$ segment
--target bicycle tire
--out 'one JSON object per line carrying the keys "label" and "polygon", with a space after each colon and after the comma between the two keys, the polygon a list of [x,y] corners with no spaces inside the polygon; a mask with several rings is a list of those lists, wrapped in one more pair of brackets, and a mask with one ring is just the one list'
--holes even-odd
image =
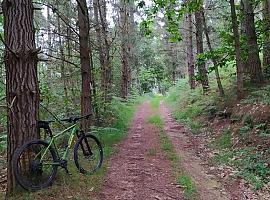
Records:
{"label": "bicycle tire", "polygon": [[[52,184],[55,179],[57,171],[57,165],[51,165],[51,171],[48,177],[43,179],[44,174],[48,171],[48,168],[45,168],[45,166],[49,166],[49,164],[43,166],[38,159],[38,157],[41,153],[39,152],[44,148],[48,148],[49,144],[45,141],[41,140],[34,140],[26,143],[15,151],[12,160],[13,170],[15,178],[17,182],[20,186],[26,190],[31,191],[35,191],[43,189],[48,187],[52,185]],[[47,152],[44,157],[46,159],[47,156],[51,156],[52,161],[56,163],[58,162],[57,155],[54,149],[50,146]],[[26,173],[24,173],[20,170],[25,170]],[[19,166],[24,165],[22,169]],[[20,161],[22,156],[23,162]],[[37,180],[39,184],[35,184]],[[22,154],[26,152],[26,155]],[[30,181],[26,179],[28,177]],[[28,167],[26,166],[28,163]]]}
{"label": "bicycle tire", "polygon": [[[102,166],[103,160],[103,151],[102,146],[99,140],[94,135],[90,134],[85,134],[87,135],[82,135],[77,141],[74,148],[74,158],[75,164],[78,169],[80,173],[87,174],[91,174],[95,172]],[[91,161],[96,158],[97,158],[97,163],[94,163],[93,168],[91,162]],[[80,160],[79,160],[83,155],[85,159],[86,157],[90,159],[90,161],[86,161],[86,159]],[[83,165],[87,164],[87,168]],[[88,167],[89,167],[91,168],[89,170]],[[83,152],[86,151],[88,152]]]}

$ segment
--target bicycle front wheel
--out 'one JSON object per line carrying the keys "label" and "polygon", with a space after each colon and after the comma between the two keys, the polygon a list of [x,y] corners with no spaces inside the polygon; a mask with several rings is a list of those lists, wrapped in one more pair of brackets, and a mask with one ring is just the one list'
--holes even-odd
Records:
{"label": "bicycle front wheel", "polygon": [[34,140],[25,144],[16,150],[13,157],[12,162],[15,178],[18,184],[25,189],[29,191],[35,191],[40,190],[47,187],[51,185],[54,180],[56,176],[57,170],[57,156],[55,150],[46,142],[42,140]]}
{"label": "bicycle front wheel", "polygon": [[75,164],[79,171],[84,174],[91,174],[93,173],[101,167],[103,160],[103,150],[101,144],[97,138],[94,135],[88,134],[84,135],[82,135],[78,140],[74,148],[74,158]]}

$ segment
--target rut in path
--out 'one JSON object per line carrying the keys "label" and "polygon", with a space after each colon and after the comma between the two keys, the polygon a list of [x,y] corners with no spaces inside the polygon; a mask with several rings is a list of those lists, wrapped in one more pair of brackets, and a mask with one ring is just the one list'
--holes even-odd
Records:
{"label": "rut in path", "polygon": [[131,126],[128,137],[119,147],[119,151],[113,157],[110,162],[110,167],[108,171],[102,191],[98,198],[100,200],[166,200],[183,199],[180,189],[174,184],[175,182],[174,178],[170,169],[170,165],[167,159],[162,156],[159,146],[158,136],[159,130],[154,126],[147,123],[147,119],[151,116],[150,104],[146,103],[139,107]]}
{"label": "rut in path", "polygon": [[180,156],[181,160],[181,166],[185,172],[189,174],[192,178],[199,192],[200,199],[205,200],[227,200],[231,199],[224,189],[220,182],[216,178],[216,177],[212,175],[208,175],[206,171],[202,165],[200,158],[196,157],[190,146],[190,142],[188,136],[186,136],[187,131],[184,126],[178,124],[171,116],[169,109],[168,109],[163,102],[160,107],[160,113],[163,120],[165,124],[165,132],[167,133],[171,140],[175,149],[176,153]]}

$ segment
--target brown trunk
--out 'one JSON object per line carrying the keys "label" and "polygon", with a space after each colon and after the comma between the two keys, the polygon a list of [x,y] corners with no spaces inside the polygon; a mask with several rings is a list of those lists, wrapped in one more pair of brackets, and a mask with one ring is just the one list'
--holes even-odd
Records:
{"label": "brown trunk", "polygon": [[[64,90],[64,102],[67,102],[68,98],[67,84],[65,72],[65,59],[66,61],[64,53],[64,47],[62,43],[61,32],[61,27],[60,18],[58,15],[57,19],[58,27],[59,38],[58,36],[60,51],[61,65],[60,70],[61,68],[61,78]],[[66,113],[68,116],[69,112],[68,106],[66,106],[66,107]]]}
{"label": "brown trunk", "polygon": [[110,101],[111,97],[111,91],[112,75],[112,71],[110,63],[110,56],[109,52],[110,48],[108,41],[107,32],[108,27],[106,19],[106,3],[104,0],[98,1],[100,0],[95,0],[93,1],[94,11],[94,15],[96,31],[98,44],[99,58],[100,62],[101,74],[101,90],[103,93],[103,98],[105,102]]}
{"label": "brown trunk", "polygon": [[253,7],[252,2],[251,0],[242,0],[244,13],[245,23],[245,28],[247,40],[248,50],[248,60],[250,79],[251,77],[251,82],[255,84],[260,83],[263,81],[263,76],[261,66],[261,62],[259,56],[259,48],[258,48],[256,32],[254,18],[254,11]]}
{"label": "brown trunk", "polygon": [[[78,14],[79,36],[80,51],[81,73],[82,80],[81,99],[81,115],[83,116],[92,113],[92,89],[91,91],[92,85],[92,69],[90,59],[89,37],[89,32],[90,28],[89,23],[89,14],[88,12],[86,0],[77,0],[78,6]],[[81,124],[81,128],[84,130],[88,130],[89,129],[91,124],[91,120],[90,119],[88,120],[83,120]]]}
{"label": "brown trunk", "polygon": [[[218,87],[220,95],[220,96],[224,96],[224,90],[221,82],[218,66],[217,60],[214,58],[212,59],[214,66],[215,70],[215,74]],[[204,13],[204,11],[202,11],[204,31],[206,37],[207,43],[210,53],[214,52],[213,51],[208,31],[206,19]]]}
{"label": "brown trunk", "polygon": [[[47,49],[48,54],[48,58],[50,59],[52,54],[52,44],[51,40],[52,42],[51,26],[50,22],[51,18],[50,8],[48,6],[47,9],[47,26],[48,42],[47,40],[48,46],[48,51]],[[47,68],[48,78],[48,85],[50,85],[50,81],[52,77],[51,65],[49,61],[47,64],[48,70]]]}
{"label": "brown trunk", "polygon": [[121,60],[122,64],[121,91],[121,97],[125,99],[127,99],[128,95],[130,94],[131,74],[131,69],[129,57],[130,50],[129,47],[130,40],[129,35],[129,6],[127,1],[121,0],[120,17],[121,40]]}
{"label": "brown trunk", "polygon": [[[204,53],[203,42],[203,26],[202,5],[200,9],[201,10],[196,11],[195,13],[195,17],[196,23],[195,21],[196,27],[196,37],[197,51],[197,55],[202,54]],[[198,59],[197,61],[198,63],[198,70],[203,90],[205,93],[209,88],[208,77],[206,68],[205,63],[203,60]]]}
{"label": "brown trunk", "polygon": [[194,62],[193,45],[193,27],[192,18],[192,14],[187,14],[186,19],[187,17],[187,29],[188,29],[186,34],[188,35],[186,36],[187,42],[187,57],[188,69],[189,81],[190,87],[191,89],[195,89],[195,81]]}
{"label": "brown trunk", "polygon": [[270,1],[268,0],[266,0],[262,3],[264,3],[264,9],[263,13],[264,23],[264,33],[263,40],[264,38],[263,51],[263,64],[265,71],[268,76],[270,75],[270,32],[270,9],[269,11]]}
{"label": "brown trunk", "polygon": [[38,138],[37,126],[37,122],[39,106],[39,93],[37,71],[37,64],[38,60],[37,56],[38,52],[35,42],[33,16],[33,5],[31,0],[18,0],[14,1],[4,0],[2,4],[4,19],[5,42],[6,46],[5,53],[6,79],[7,85],[6,84],[7,102],[11,108],[8,111],[8,145],[7,160],[8,164],[7,169],[7,193],[11,193],[14,188],[15,182],[13,174],[11,161],[14,150],[26,142],[33,139]]}
{"label": "brown trunk", "polygon": [[237,17],[235,9],[235,5],[234,0],[230,0],[231,14],[232,24],[233,28],[233,32],[235,44],[236,61],[237,71],[237,92],[238,98],[240,98],[242,97],[243,87],[243,64],[241,58],[240,40],[238,28]]}

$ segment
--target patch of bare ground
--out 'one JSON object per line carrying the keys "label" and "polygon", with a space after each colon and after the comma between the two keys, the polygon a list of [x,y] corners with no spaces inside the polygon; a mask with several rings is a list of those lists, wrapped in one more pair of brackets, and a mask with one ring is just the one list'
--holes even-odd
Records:
{"label": "patch of bare ground", "polygon": [[158,135],[160,131],[158,128],[151,124],[147,123],[147,119],[152,115],[149,103],[146,103],[139,107],[132,123],[127,139],[120,144],[118,152],[112,158],[110,162],[110,166],[106,175],[102,191],[96,196],[96,199],[103,200],[168,200],[179,200],[183,199],[181,190],[177,186],[171,170],[170,164],[166,158],[162,154],[159,144],[159,139]]}
{"label": "patch of bare ground", "polygon": [[208,169],[205,162],[200,158],[199,154],[195,149],[200,148],[201,142],[200,140],[193,138],[191,134],[184,126],[179,124],[172,118],[170,110],[162,102],[160,109],[161,115],[165,123],[165,131],[171,139],[175,149],[176,153],[179,154],[181,161],[181,166],[185,172],[191,176],[199,192],[199,198],[203,200],[227,200],[231,199],[230,194],[225,191],[225,189],[219,179],[215,176],[209,173],[208,174]]}

